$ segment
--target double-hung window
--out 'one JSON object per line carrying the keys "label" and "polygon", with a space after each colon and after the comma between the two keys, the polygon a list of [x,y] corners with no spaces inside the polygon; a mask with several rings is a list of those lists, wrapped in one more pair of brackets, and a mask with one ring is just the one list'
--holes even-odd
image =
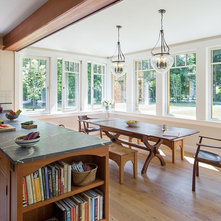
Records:
{"label": "double-hung window", "polygon": [[112,83],[113,101],[113,105],[115,110],[118,111],[126,111],[126,75],[122,76],[123,77],[117,78],[117,77],[113,75],[112,79]]}
{"label": "double-hung window", "polygon": [[88,63],[88,107],[92,109],[98,109],[102,107],[102,101],[104,98],[104,94],[105,76],[105,65],[96,63]]}
{"label": "double-hung window", "polygon": [[49,73],[48,68],[49,62],[48,58],[34,57],[29,56],[27,57],[23,57],[22,62],[22,109],[25,111],[48,111],[48,97]]}
{"label": "double-hung window", "polygon": [[66,60],[62,59],[58,59],[57,62],[57,110],[68,111],[75,111],[80,109],[80,62],[78,61]]}
{"label": "double-hung window", "polygon": [[135,61],[135,66],[136,86],[136,110],[139,111],[143,113],[154,114],[156,113],[156,73],[153,69],[150,62],[150,59],[146,60]]}
{"label": "double-hung window", "polygon": [[196,53],[189,53],[187,54],[181,54],[174,56],[174,63],[168,74],[168,85],[169,89],[168,91],[169,95],[168,96],[168,114],[188,118],[195,118],[196,114]]}
{"label": "double-hung window", "polygon": [[211,60],[211,105],[211,117],[215,119],[221,119],[221,49],[213,49],[215,50],[211,50],[211,57],[210,62]]}

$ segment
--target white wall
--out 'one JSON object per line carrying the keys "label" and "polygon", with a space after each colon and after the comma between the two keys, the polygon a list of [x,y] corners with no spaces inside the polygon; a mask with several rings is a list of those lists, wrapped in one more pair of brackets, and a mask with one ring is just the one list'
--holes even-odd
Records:
{"label": "white wall", "polygon": [[[10,102],[14,103],[14,52],[0,50],[0,103],[3,102]],[[5,109],[9,109],[13,108],[13,105],[3,105],[4,110]]]}

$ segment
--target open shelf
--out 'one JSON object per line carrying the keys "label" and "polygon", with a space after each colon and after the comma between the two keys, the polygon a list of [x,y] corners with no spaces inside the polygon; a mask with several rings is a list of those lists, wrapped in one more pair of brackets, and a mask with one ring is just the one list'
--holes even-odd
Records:
{"label": "open shelf", "polygon": [[51,199],[39,202],[28,206],[23,208],[23,213],[25,213],[34,209],[36,209],[47,205],[52,203],[63,199],[80,193],[88,190],[91,189],[104,185],[104,180],[98,179],[96,179],[93,183],[85,186],[80,187],[76,186],[72,186],[72,190],[69,192],[63,194],[56,197],[51,198]]}

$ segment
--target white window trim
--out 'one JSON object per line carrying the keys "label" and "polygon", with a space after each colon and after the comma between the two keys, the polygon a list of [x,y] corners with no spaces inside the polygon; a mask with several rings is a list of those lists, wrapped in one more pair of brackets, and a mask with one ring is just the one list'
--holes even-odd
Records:
{"label": "white window trim", "polygon": [[27,111],[23,110],[23,113],[31,115],[34,114],[34,115],[45,114],[49,113],[50,101],[49,97],[50,97],[50,58],[45,56],[44,58],[44,56],[20,54],[19,56],[18,54],[19,64],[18,63],[19,68],[18,75],[19,75],[16,82],[20,82],[18,83],[18,87],[15,91],[15,94],[17,89],[18,93],[18,101],[16,105],[16,109],[23,109],[23,85],[22,87],[23,79],[23,59],[26,58],[35,59],[46,60],[47,64],[46,75],[46,109],[41,111]]}

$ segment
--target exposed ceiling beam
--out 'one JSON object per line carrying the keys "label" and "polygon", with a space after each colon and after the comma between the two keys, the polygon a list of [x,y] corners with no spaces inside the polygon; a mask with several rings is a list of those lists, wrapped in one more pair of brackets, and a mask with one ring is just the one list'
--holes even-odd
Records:
{"label": "exposed ceiling beam", "polygon": [[3,37],[3,41],[4,49],[7,50],[18,51],[58,31],[92,14],[116,3],[123,0],[48,0],[48,2],[46,3],[20,24],[10,32]]}

